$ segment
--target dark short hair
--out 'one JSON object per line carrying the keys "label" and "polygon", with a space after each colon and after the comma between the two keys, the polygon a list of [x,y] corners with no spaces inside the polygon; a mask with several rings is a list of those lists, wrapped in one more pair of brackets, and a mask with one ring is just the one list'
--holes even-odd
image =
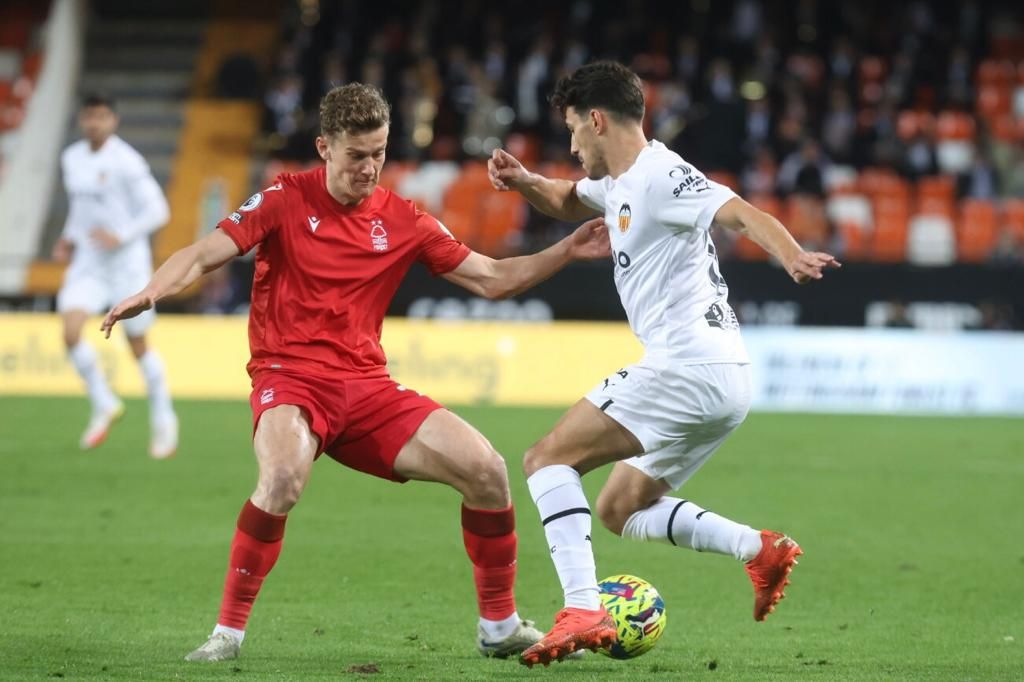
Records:
{"label": "dark short hair", "polygon": [[549,102],[564,115],[567,108],[572,106],[579,114],[591,109],[603,109],[617,118],[639,122],[643,120],[645,109],[643,93],[639,77],[624,65],[613,61],[596,61],[580,67],[571,74],[559,79]]}
{"label": "dark short hair", "polygon": [[101,106],[106,107],[112,111],[116,111],[115,100],[110,96],[104,93],[93,92],[86,95],[82,101],[82,109]]}
{"label": "dark short hair", "polygon": [[332,88],[321,100],[319,111],[321,132],[325,137],[346,132],[353,134],[369,132],[390,124],[390,106],[379,89],[374,86],[355,82]]}

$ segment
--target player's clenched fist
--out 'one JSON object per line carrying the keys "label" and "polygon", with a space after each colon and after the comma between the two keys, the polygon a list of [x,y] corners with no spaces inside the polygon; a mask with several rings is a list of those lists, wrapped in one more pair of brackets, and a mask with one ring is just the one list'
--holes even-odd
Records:
{"label": "player's clenched fist", "polygon": [[501,149],[496,149],[488,161],[489,178],[494,188],[500,191],[508,191],[515,188],[529,174],[524,166],[512,155]]}
{"label": "player's clenched fist", "polygon": [[132,318],[149,309],[154,307],[154,301],[151,295],[140,293],[129,297],[112,308],[103,321],[100,329],[105,333],[105,337],[109,338],[112,329],[116,322],[120,320]]}

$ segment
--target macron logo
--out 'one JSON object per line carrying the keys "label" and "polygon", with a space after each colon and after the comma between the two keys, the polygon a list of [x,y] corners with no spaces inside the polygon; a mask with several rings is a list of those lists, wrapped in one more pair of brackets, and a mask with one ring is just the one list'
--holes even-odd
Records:
{"label": "macron logo", "polygon": [[310,216],[309,215],[308,220],[311,230],[315,233],[320,223],[320,219]]}

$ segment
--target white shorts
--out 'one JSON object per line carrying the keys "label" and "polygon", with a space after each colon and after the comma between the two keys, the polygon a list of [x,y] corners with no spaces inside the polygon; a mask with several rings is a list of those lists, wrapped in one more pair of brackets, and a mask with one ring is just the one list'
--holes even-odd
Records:
{"label": "white shorts", "polygon": [[643,446],[645,453],[624,461],[656,480],[662,480],[675,490],[688,480],[744,419],[748,412],[751,399],[751,374],[749,364],[674,365],[645,359],[614,373],[587,394],[586,398],[633,434]]}
{"label": "white shorts", "polygon": [[[74,310],[82,310],[91,315],[104,314],[115,304],[140,291],[148,284],[151,274],[148,270],[141,268],[129,271],[113,272],[103,272],[94,268],[84,269],[76,268],[73,263],[67,270],[63,284],[57,295],[57,310],[62,313]],[[143,336],[155,320],[155,311],[150,309],[133,318],[127,319],[120,322],[128,336],[133,337]]]}

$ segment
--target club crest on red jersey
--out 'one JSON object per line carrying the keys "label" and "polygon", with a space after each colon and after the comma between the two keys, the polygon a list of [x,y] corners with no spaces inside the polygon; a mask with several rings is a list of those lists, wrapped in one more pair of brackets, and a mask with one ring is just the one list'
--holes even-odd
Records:
{"label": "club crest on red jersey", "polygon": [[382,224],[382,220],[378,218],[373,218],[371,222],[370,234],[372,246],[375,251],[386,251],[389,247],[387,233]]}

